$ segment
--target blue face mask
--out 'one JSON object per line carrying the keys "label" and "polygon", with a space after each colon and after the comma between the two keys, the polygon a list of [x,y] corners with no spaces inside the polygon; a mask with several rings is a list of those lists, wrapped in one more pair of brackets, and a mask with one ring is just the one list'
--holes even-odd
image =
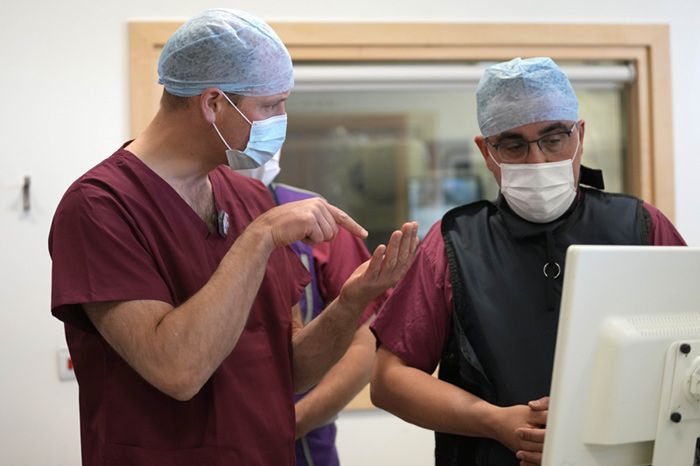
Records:
{"label": "blue face mask", "polygon": [[212,123],[217,133],[227,148],[226,152],[228,163],[231,169],[235,170],[252,169],[260,167],[270,161],[275,154],[281,149],[286,137],[287,118],[286,114],[274,116],[263,120],[251,122],[223,92],[222,94],[239,113],[251,126],[249,138],[246,148],[242,151],[232,149],[223,137],[217,127],[215,123]]}

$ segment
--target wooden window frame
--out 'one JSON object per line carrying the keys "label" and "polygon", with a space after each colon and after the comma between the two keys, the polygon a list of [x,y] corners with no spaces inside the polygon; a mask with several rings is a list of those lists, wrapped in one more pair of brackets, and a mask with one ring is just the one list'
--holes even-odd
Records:
{"label": "wooden window frame", "polygon": [[[424,23],[303,22],[291,21],[270,23],[288,47],[294,62],[362,62],[506,60],[516,56],[549,56],[556,60],[611,60],[628,62],[635,67],[635,78],[631,86],[629,107],[627,176],[629,192],[657,206],[672,220],[675,212],[671,92],[669,26],[658,24],[544,24]],[[182,23],[178,21],[134,21],[129,23],[131,107],[131,133],[136,136],[146,125],[153,115],[162,91],[157,82],[156,62],[164,43]],[[350,407],[360,408],[371,406],[366,390]]]}

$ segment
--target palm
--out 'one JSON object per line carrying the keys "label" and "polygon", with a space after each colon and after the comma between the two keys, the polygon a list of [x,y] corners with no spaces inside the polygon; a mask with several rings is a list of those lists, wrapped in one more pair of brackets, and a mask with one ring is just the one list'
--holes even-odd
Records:
{"label": "palm", "polygon": [[403,225],[401,231],[396,231],[392,234],[388,246],[381,245],[376,248],[371,258],[359,266],[346,281],[341,291],[342,299],[352,302],[357,302],[366,305],[389,288],[394,286],[409,268],[414,256],[418,245],[417,230],[417,224],[411,222]]}

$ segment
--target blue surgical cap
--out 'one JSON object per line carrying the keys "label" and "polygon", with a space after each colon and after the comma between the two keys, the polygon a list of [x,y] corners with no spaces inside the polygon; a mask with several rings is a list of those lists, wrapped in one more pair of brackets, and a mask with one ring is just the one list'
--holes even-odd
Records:
{"label": "blue surgical cap", "polygon": [[164,85],[167,92],[184,97],[199,95],[207,88],[214,87],[226,92],[247,96],[266,96],[290,91],[294,84],[292,62],[289,53],[277,34],[263,21],[245,12],[225,9],[210,9],[184,23],[167,41],[160,56],[158,66],[159,83]]}
{"label": "blue surgical cap", "polygon": [[488,137],[516,127],[536,122],[554,120],[565,120],[576,121],[578,117],[578,101],[568,78],[552,59],[544,57],[526,59],[516,58],[510,61],[496,64],[486,69],[477,87],[477,118],[482,135]]}

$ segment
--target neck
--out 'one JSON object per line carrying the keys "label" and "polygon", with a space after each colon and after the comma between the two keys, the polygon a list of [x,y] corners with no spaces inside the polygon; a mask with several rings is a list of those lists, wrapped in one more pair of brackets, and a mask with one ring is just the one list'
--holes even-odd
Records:
{"label": "neck", "polygon": [[205,223],[211,232],[216,228],[216,212],[213,196],[213,189],[208,175],[214,168],[225,160],[225,150],[215,145],[220,142],[209,127],[188,110],[165,112],[161,110],[145,130],[131,143],[126,148],[171,186]]}
{"label": "neck", "polygon": [[143,132],[133,141],[126,148],[142,161],[157,174],[173,186],[191,186],[206,182],[208,173],[225,161],[225,149],[209,126],[198,124],[191,116],[189,111],[185,110],[170,112],[165,112],[161,110]]}

